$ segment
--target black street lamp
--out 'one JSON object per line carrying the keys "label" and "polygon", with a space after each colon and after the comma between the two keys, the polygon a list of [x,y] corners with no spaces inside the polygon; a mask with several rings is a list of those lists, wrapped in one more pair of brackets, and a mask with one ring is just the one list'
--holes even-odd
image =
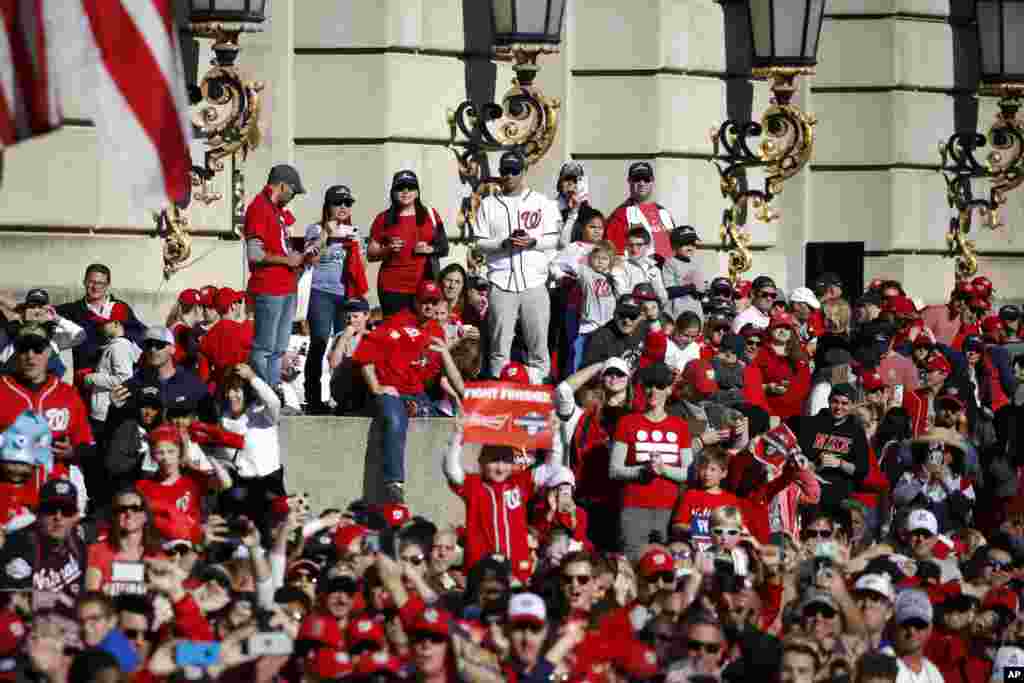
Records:
{"label": "black street lamp", "polygon": [[548,44],[556,46],[560,44],[562,26],[564,18],[565,0],[491,0],[491,14],[495,46],[508,46],[518,44]]}
{"label": "black street lamp", "polygon": [[266,17],[267,0],[190,0],[190,18],[193,23],[206,22],[228,22],[251,23],[262,23]]}
{"label": "black street lamp", "polygon": [[[772,103],[763,113],[760,122],[729,120],[711,130],[715,164],[720,174],[720,190],[733,204],[724,210],[721,231],[723,246],[729,253],[729,275],[735,282],[752,266],[751,235],[745,228],[747,206],[754,208],[758,219],[767,222],[777,220],[779,214],[771,208],[771,202],[782,190],[783,183],[804,168],[813,154],[815,117],[792,104],[797,75],[814,75],[820,34],[827,0],[747,0],[752,56],[752,76],[770,79]],[[747,168],[765,168],[764,189],[747,190],[743,179]],[[762,135],[766,136],[755,153],[751,148],[748,139]]]}
{"label": "black street lamp", "polygon": [[[979,93],[998,97],[999,110],[986,136],[973,130],[957,131],[939,146],[941,169],[947,185],[947,202],[957,215],[951,218],[947,240],[949,255],[955,259],[957,279],[968,279],[978,271],[973,241],[968,239],[974,212],[978,213],[982,225],[994,230],[1003,227],[999,212],[1006,201],[1008,192],[1024,183],[1024,122],[1017,116],[1024,98],[1024,26],[1024,0],[976,0],[974,24],[978,33],[980,76]],[[974,196],[972,180],[991,180],[988,198]],[[976,152],[988,143],[992,148],[984,162],[977,159]]]}

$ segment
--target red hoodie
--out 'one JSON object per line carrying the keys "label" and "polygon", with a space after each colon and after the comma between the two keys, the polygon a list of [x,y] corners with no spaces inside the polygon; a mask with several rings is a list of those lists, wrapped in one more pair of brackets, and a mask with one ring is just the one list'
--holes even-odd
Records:
{"label": "red hoodie", "polygon": [[809,366],[806,361],[791,362],[788,358],[781,356],[770,346],[762,346],[751,363],[760,370],[764,384],[776,383],[789,379],[789,389],[782,395],[765,393],[769,414],[784,419],[801,414],[804,403],[809,395],[811,378]]}

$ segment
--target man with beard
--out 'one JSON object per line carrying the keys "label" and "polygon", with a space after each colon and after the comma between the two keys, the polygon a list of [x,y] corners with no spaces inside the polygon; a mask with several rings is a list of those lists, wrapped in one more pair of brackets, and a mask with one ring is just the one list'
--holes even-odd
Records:
{"label": "man with beard", "polygon": [[830,396],[828,412],[800,419],[797,432],[801,450],[816,467],[821,481],[821,506],[827,509],[835,509],[863,483],[869,469],[868,443],[863,429],[850,416],[851,405],[856,396],[854,389],[848,384],[834,385]]}
{"label": "man with beard", "polygon": [[64,478],[47,481],[40,490],[37,522],[9,536],[0,551],[0,566],[5,574],[4,581],[27,583],[30,577],[34,593],[35,609],[51,609],[71,619],[76,619],[76,601],[83,588],[86,563],[86,548],[79,522],[76,486]]}
{"label": "man with beard", "polygon": [[638,367],[641,352],[647,331],[647,324],[641,321],[641,307],[637,299],[629,293],[618,298],[613,320],[597,330],[592,334],[586,347],[582,367],[590,366],[613,357],[618,357],[624,359],[632,372]]}

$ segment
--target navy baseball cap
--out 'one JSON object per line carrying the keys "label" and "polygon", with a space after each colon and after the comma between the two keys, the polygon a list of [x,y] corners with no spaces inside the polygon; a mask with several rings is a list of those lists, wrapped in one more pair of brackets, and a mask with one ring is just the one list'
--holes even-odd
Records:
{"label": "navy baseball cap", "polygon": [[344,305],[345,310],[348,312],[369,312],[370,308],[369,304],[365,299],[359,298],[353,298],[347,300]]}
{"label": "navy baseball cap", "polygon": [[630,180],[636,177],[648,177],[653,179],[654,175],[654,171],[652,165],[646,161],[638,161],[631,164],[628,169],[627,176]]}

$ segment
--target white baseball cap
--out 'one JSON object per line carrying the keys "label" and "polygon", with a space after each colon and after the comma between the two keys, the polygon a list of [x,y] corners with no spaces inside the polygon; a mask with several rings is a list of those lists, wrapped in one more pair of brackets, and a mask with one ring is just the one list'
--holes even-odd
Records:
{"label": "white baseball cap", "polygon": [[907,518],[906,525],[906,531],[911,532],[918,530],[926,530],[934,535],[938,533],[938,523],[934,514],[927,510],[919,508],[911,511]]}
{"label": "white baseball cap", "polygon": [[539,596],[533,593],[518,593],[509,600],[508,619],[510,623],[527,621],[543,625],[547,623],[545,602]]}
{"label": "white baseball cap", "polygon": [[790,303],[804,303],[814,309],[820,309],[821,305],[814,293],[808,287],[798,287],[790,294]]}
{"label": "white baseball cap", "polygon": [[576,485],[575,477],[571,469],[567,467],[561,467],[551,475],[547,482],[547,487],[554,488],[565,484],[570,484],[574,489]]}
{"label": "white baseball cap", "polygon": [[885,597],[890,603],[894,601],[895,596],[891,580],[887,575],[881,574],[865,574],[858,578],[855,584],[855,591],[871,591],[879,594]]}
{"label": "white baseball cap", "polygon": [[631,374],[630,366],[626,360],[620,357],[611,357],[606,360],[602,369],[602,374],[610,369],[616,369],[628,376]]}

